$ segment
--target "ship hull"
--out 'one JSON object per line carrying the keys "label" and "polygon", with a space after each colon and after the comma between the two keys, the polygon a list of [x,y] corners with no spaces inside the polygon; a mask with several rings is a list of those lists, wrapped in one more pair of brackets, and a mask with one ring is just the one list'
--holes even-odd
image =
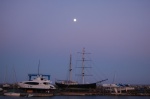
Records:
{"label": "ship hull", "polygon": [[96,83],[84,84],[64,84],[56,82],[54,83],[59,87],[57,88],[68,89],[95,89],[96,87]]}

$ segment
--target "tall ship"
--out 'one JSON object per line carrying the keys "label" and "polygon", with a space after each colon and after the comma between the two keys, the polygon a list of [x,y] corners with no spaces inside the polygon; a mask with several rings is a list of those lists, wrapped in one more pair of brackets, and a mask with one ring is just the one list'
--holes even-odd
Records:
{"label": "tall ship", "polygon": [[66,89],[95,89],[97,84],[98,83],[102,82],[106,80],[108,79],[106,79],[98,82],[92,83],[85,83],[85,75],[86,77],[85,71],[86,67],[85,66],[85,60],[86,62],[85,58],[85,54],[88,54],[86,53],[85,52],[85,48],[83,48],[82,52],[80,52],[82,55],[82,60],[81,58],[82,64],[82,66],[80,67],[82,70],[81,74],[80,74],[82,77],[82,83],[77,83],[79,82],[72,81],[72,57],[70,54],[70,58],[69,73],[69,80],[58,80],[54,83],[59,87],[57,88]]}

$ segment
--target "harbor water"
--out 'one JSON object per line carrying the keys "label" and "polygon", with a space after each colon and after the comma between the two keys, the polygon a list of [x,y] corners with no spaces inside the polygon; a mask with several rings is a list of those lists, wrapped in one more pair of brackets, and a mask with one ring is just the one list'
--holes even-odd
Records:
{"label": "harbor water", "polygon": [[[150,99],[150,96],[53,96],[51,97],[29,97],[31,99]],[[26,99],[27,97],[12,97],[4,96],[0,96],[0,99]]]}

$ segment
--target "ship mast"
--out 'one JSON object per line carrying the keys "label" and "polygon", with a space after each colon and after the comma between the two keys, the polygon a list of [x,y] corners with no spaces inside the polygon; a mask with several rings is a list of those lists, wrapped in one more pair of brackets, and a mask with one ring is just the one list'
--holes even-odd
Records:
{"label": "ship mast", "polygon": [[85,59],[84,56],[85,52],[85,48],[83,48],[82,53],[82,82],[84,85],[84,75],[85,77],[84,72],[84,63]]}
{"label": "ship mast", "polygon": [[39,72],[40,65],[40,61],[39,59],[38,70],[38,77],[40,75]]}
{"label": "ship mast", "polygon": [[93,76],[91,75],[86,75],[85,72],[85,68],[92,68],[90,67],[85,67],[85,61],[92,61],[90,60],[86,60],[85,58],[85,54],[89,54],[91,53],[86,53],[85,50],[85,48],[83,48],[82,52],[77,52],[83,55],[82,56],[81,60],[78,61],[82,61],[81,66],[82,67],[77,67],[83,69],[81,70],[81,74],[78,75],[81,76],[82,76],[82,84],[85,84],[85,76]]}
{"label": "ship mast", "polygon": [[70,53],[70,58],[69,71],[69,81],[73,80],[72,79],[72,62],[71,64],[72,60],[72,55]]}
{"label": "ship mast", "polygon": [[81,66],[82,70],[82,75],[81,73],[82,78],[82,82],[84,85],[85,81],[85,76],[92,76],[90,75],[85,75],[85,70],[84,72],[85,68],[92,68],[90,67],[85,67],[85,61],[91,61],[89,60],[85,60],[85,54],[90,54],[91,53],[86,53],[85,50],[85,49],[84,47],[81,53],[82,55],[82,61],[81,59],[82,63],[82,68]]}

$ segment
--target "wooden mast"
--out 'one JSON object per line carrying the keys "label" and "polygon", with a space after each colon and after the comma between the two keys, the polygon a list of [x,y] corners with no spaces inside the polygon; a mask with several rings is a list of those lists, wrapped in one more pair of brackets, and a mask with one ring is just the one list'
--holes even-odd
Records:
{"label": "wooden mast", "polygon": [[72,81],[72,62],[71,64],[72,60],[72,55],[70,53],[70,58],[69,71],[69,81]]}
{"label": "wooden mast", "polygon": [[90,54],[91,53],[86,53],[85,50],[85,49],[84,47],[81,53],[82,55],[82,68],[81,66],[82,70],[82,75],[81,73],[82,79],[82,83],[85,84],[85,76],[92,76],[90,75],[86,75],[85,72],[85,68],[92,68],[90,67],[85,67],[85,61],[89,61],[91,60],[86,60],[85,58],[85,54]]}

